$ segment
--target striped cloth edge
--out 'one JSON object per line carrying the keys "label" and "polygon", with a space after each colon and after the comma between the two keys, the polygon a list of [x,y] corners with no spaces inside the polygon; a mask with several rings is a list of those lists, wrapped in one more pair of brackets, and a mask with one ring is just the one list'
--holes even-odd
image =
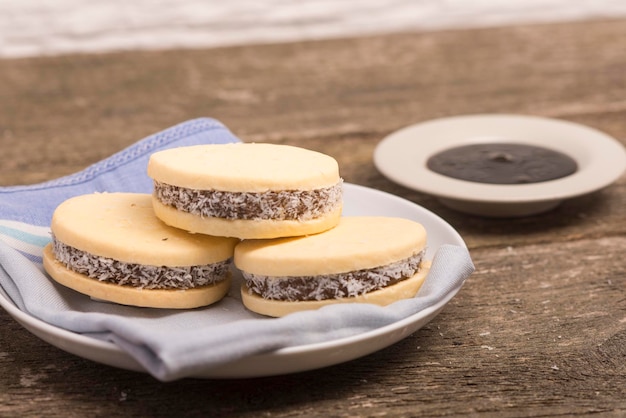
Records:
{"label": "striped cloth edge", "polygon": [[31,261],[38,264],[42,264],[42,257],[43,249],[51,240],[50,227],[37,226],[21,222],[9,220],[0,219],[0,239],[9,246],[17,250]]}

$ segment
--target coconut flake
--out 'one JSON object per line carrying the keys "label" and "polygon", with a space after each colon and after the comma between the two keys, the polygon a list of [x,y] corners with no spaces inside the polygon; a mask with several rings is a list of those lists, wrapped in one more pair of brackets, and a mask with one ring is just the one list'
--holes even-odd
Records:
{"label": "coconut flake", "polygon": [[314,301],[354,297],[387,287],[412,277],[420,271],[424,251],[421,251],[405,259],[383,266],[337,274],[313,276],[266,276],[246,272],[242,272],[245,282],[250,294],[255,294],[265,299],[287,301]]}
{"label": "coconut flake", "polygon": [[154,181],[154,196],[165,205],[173,207],[178,210],[205,217],[213,217],[233,220],[237,219],[252,220],[292,220],[305,221],[317,218],[336,209],[342,203],[342,181],[331,187],[309,190],[297,190],[269,191],[257,193],[247,192],[227,192],[216,190],[199,190],[175,186],[156,181]]}
{"label": "coconut flake", "polygon": [[56,259],[67,268],[78,273],[103,282],[112,283],[143,289],[187,289],[209,285],[224,280],[228,277],[231,259],[205,265],[183,266],[172,267],[168,266],[157,266],[127,263],[110,258],[94,255],[67,245],[58,240],[53,235],[53,252]]}

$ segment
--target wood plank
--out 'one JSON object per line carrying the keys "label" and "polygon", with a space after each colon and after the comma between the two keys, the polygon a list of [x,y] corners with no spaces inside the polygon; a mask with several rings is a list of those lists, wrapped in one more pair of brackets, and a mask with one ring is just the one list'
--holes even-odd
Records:
{"label": "wood plank", "polygon": [[365,358],[319,371],[260,379],[224,381],[186,379],[164,385],[145,375],[108,367],[72,356],[37,339],[0,311],[0,416],[40,416],[43,411],[65,416],[163,415],[268,416],[439,416],[464,414],[486,416],[546,416],[600,413],[609,416],[626,415],[626,269],[623,258],[626,247],[626,178],[592,195],[574,199],[548,214],[512,220],[495,220],[463,215],[446,208],[432,197],[393,184],[376,171],[370,158],[377,143],[387,134],[403,126],[435,117],[482,112],[521,113],[558,117],[596,127],[626,143],[626,20],[616,20],[416,34],[411,33],[353,39],[193,51],[170,51],[74,56],[0,61],[0,185],[33,183],[74,172],[170,125],[198,116],[212,116],[222,121],[244,140],[293,144],[325,152],[338,158],[344,180],[395,193],[436,212],[458,229],[469,245],[477,270],[459,294],[433,322],[400,343]]}
{"label": "wood plank", "polygon": [[[32,183],[74,172],[117,151],[143,137],[171,125],[193,117],[211,116],[221,120],[244,140],[296,144],[329,153],[340,161],[345,180],[402,195],[443,216],[467,238],[469,246],[516,244],[538,239],[547,228],[552,231],[551,239],[597,236],[609,230],[618,235],[626,232],[624,179],[605,191],[566,204],[565,208],[543,216],[513,221],[485,221],[448,210],[431,197],[401,188],[382,177],[374,168],[370,157],[376,144],[391,131],[422,120],[449,115],[488,112],[521,113],[560,117],[601,129],[626,143],[626,101],[626,60],[617,47],[600,48],[626,37],[624,20],[386,36],[329,41],[194,51],[168,51],[13,60],[0,62],[0,83],[5,86],[0,107],[3,150],[0,185]],[[583,27],[587,36],[572,36]],[[40,152],[25,152],[32,147]]]}
{"label": "wood plank", "polygon": [[[459,294],[434,321],[410,337],[389,348],[365,358],[322,370],[287,376],[246,380],[220,381],[184,380],[166,384],[157,383],[151,377],[91,363],[50,347],[9,321],[3,321],[4,332],[0,334],[0,346],[4,353],[0,358],[0,415],[18,412],[31,413],[44,405],[64,408],[71,404],[74,416],[97,412],[107,415],[116,411],[130,411],[146,415],[175,413],[181,406],[188,412],[210,410],[219,415],[233,413],[250,416],[263,411],[269,416],[330,416],[344,414],[355,416],[392,415],[438,415],[476,413],[518,417],[521,410],[527,416],[626,411],[626,308],[623,254],[626,238],[614,237],[596,240],[534,245],[513,249],[482,249],[474,253],[477,270]],[[567,268],[552,259],[568,259]]]}
{"label": "wood plank", "polygon": [[[626,128],[621,122],[626,111],[625,60],[618,45],[626,32],[624,20],[569,24],[395,35],[379,37],[194,51],[137,52],[105,55],[92,55],[0,61],[0,81],[3,87],[0,105],[1,142],[7,146],[0,179],[5,184],[39,181],[70,172],[102,158],[148,134],[193,117],[210,116],[221,120],[244,140],[269,141],[287,139],[307,141],[312,137],[333,139],[333,135],[350,134],[378,138],[405,125],[440,116],[486,112],[523,113],[561,117],[589,124],[620,138],[626,137]],[[25,156],[19,144],[31,144],[43,153]],[[583,28],[586,36],[575,36]]]}

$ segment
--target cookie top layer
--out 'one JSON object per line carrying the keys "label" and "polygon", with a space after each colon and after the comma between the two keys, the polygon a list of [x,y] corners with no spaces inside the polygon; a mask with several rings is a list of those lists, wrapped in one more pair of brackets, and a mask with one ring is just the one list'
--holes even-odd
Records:
{"label": "cookie top layer", "polygon": [[340,181],[337,161],[328,155],[297,147],[283,145],[256,143],[234,143],[201,145],[169,149],[152,154],[148,164],[148,175],[157,181],[180,187],[203,190],[218,190],[232,192],[258,192],[288,190],[309,190],[333,186]]}
{"label": "cookie top layer", "polygon": [[276,277],[333,274],[383,266],[409,257],[425,248],[427,235],[423,225],[407,219],[384,217],[343,217],[335,228],[318,234],[303,237],[281,238],[270,240],[245,240],[236,247],[234,262],[238,268],[249,273]]}
{"label": "cookie top layer", "polygon": [[52,218],[51,229],[56,238],[65,244],[94,255],[111,258],[128,263],[158,266],[186,266],[210,264],[225,260],[232,256],[234,247],[239,240],[231,238],[214,237],[199,234],[195,235],[166,225],[155,216],[151,202],[151,195],[131,193],[97,193],[74,197],[67,200],[57,207]]}

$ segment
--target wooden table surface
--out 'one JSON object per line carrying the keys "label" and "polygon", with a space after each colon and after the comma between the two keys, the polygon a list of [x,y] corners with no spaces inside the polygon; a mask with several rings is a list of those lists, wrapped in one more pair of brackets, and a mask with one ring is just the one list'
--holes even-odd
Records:
{"label": "wooden table surface", "polygon": [[219,119],[243,140],[292,144],[324,152],[337,158],[345,181],[384,190],[408,199],[440,215],[461,233],[470,249],[477,269],[457,296],[430,324],[397,344],[369,356],[329,368],[292,375],[244,380],[182,380],[164,384],[149,376],[97,364],[52,347],[23,329],[5,311],[0,311],[0,416],[227,416],[262,417],[311,416],[551,416],[602,413],[608,416],[626,416],[626,177],[597,193],[567,201],[550,213],[517,219],[487,219],[458,213],[444,207],[435,198],[394,185],[376,170],[371,159],[375,146],[386,134],[407,125],[438,117],[476,113],[510,113],[548,116],[585,124],[604,131],[626,144],[626,20],[617,20],[378,36],[353,39],[189,51],[134,52],[0,61],[0,185],[34,183],[72,173],[172,124],[204,115]]}

